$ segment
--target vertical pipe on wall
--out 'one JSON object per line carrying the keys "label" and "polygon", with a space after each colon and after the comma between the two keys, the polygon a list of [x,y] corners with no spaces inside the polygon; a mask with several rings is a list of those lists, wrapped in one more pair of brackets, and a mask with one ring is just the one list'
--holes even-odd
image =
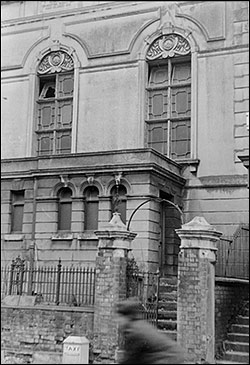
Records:
{"label": "vertical pipe on wall", "polygon": [[26,135],[26,157],[32,157],[34,148],[34,131],[35,127],[34,120],[36,123],[36,116],[35,118],[36,109],[36,105],[34,101],[34,97],[36,94],[37,81],[35,73],[31,73],[29,76],[28,98],[27,122]]}
{"label": "vertical pipe on wall", "polygon": [[145,120],[147,117],[147,112],[149,112],[145,109],[149,107],[146,101],[147,100],[146,96],[147,92],[146,90],[147,82],[147,78],[148,66],[143,55],[140,54],[138,57],[138,92],[138,103],[139,107],[138,112],[138,127],[137,131],[138,135],[137,136],[137,144],[138,148],[141,148],[148,147],[147,142],[148,144],[148,137],[145,135],[149,132],[146,129],[145,124]]}
{"label": "vertical pipe on wall", "polygon": [[198,138],[197,133],[198,135],[198,123],[197,125],[198,119],[198,66],[197,55],[197,51],[196,49],[192,52],[191,63],[191,147],[191,154],[190,158],[197,159],[198,153],[198,146],[197,142]]}
{"label": "vertical pipe on wall", "polygon": [[78,126],[78,104],[79,84],[79,65],[77,65],[74,70],[74,83],[73,102],[73,111],[72,130],[72,140],[71,151],[72,153],[76,153],[77,151],[77,146]]}

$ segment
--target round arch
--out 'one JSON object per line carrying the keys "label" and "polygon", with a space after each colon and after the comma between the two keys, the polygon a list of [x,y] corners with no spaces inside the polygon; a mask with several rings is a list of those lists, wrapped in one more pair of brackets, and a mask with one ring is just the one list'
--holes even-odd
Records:
{"label": "round arch", "polygon": [[162,35],[166,35],[172,33],[179,35],[188,40],[191,48],[191,53],[196,52],[206,47],[207,41],[207,34],[198,22],[193,19],[189,17],[185,17],[176,10],[172,17],[170,22],[168,16],[164,16],[156,21],[145,26],[141,31],[137,33],[133,41],[131,48],[131,55],[133,59],[138,58],[141,60],[146,60],[146,55],[148,48],[156,39]]}
{"label": "round arch", "polygon": [[192,53],[197,52],[199,48],[197,43],[193,36],[192,32],[187,29],[186,30],[182,28],[169,26],[156,31],[150,35],[146,36],[144,40],[144,43],[141,50],[141,57],[145,60],[146,60],[146,56],[149,49],[156,40],[164,36],[173,35],[179,36],[179,37],[184,39],[189,44],[190,48],[190,53]]}
{"label": "round arch", "polygon": [[59,182],[52,188],[51,193],[51,197],[56,198],[57,198],[58,194],[60,190],[60,189],[65,188],[70,188],[72,191],[72,198],[75,198],[76,196],[76,192],[77,190],[74,184],[70,182],[62,183],[64,182]]}
{"label": "round arch", "polygon": [[99,192],[99,196],[105,195],[104,194],[104,189],[101,183],[98,181],[94,179],[93,180],[91,179],[90,181],[86,180],[81,183],[79,189],[79,195],[82,196],[83,196],[85,189],[89,188],[89,187],[93,186],[97,188]]}
{"label": "round arch", "polygon": [[[119,184],[119,185],[123,185],[126,189],[127,191],[127,195],[130,195],[132,192],[132,187],[130,183],[129,183],[127,179],[123,178],[121,178]],[[111,191],[114,186],[116,186],[116,182],[114,178],[113,178],[111,179],[110,179],[107,185],[106,191],[107,195],[111,195]]]}
{"label": "round arch", "polygon": [[77,42],[73,39],[69,37],[65,37],[62,39],[52,40],[48,37],[44,37],[32,45],[25,55],[22,62],[24,70],[27,74],[36,73],[37,67],[41,59],[47,54],[54,51],[60,50],[65,52],[69,54],[72,58],[74,62],[74,68],[78,68],[88,64],[88,59],[85,51],[83,47]]}

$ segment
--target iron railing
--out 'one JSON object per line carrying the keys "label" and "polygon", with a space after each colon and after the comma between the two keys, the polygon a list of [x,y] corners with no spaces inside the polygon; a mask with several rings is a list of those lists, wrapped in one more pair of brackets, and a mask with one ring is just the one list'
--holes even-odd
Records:
{"label": "iron railing", "polygon": [[127,297],[130,298],[132,297],[137,299],[141,303],[140,310],[141,314],[141,318],[146,320],[155,326],[157,326],[158,320],[158,308],[159,286],[159,279],[160,277],[159,272],[140,271],[134,259],[129,261],[127,268]]}
{"label": "iron railing", "polygon": [[[30,294],[36,296],[36,302],[46,304],[67,305],[76,306],[93,305],[94,303],[95,289],[95,268],[89,267],[72,267],[62,266],[60,258],[56,266],[38,266],[31,269],[25,261],[18,258],[13,260],[11,266],[8,266],[1,268],[1,300],[7,295],[25,295]],[[29,284],[31,288],[31,293],[29,293]],[[31,284],[28,282],[31,278]]]}
{"label": "iron railing", "polygon": [[238,228],[232,238],[222,238],[218,241],[217,248],[217,261],[215,267],[215,275],[218,277],[225,277],[230,278],[245,279],[249,280],[249,226],[241,224]]}

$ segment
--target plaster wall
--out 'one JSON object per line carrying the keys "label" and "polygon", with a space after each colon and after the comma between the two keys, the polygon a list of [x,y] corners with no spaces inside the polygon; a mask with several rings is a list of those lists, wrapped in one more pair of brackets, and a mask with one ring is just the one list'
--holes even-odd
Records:
{"label": "plaster wall", "polygon": [[2,84],[1,94],[2,98],[1,107],[1,158],[13,158],[23,156],[25,156],[27,139],[28,101],[29,84],[27,78],[20,79],[15,79]]}
{"label": "plaster wall", "polygon": [[138,124],[139,126],[138,113],[139,106],[138,99],[138,67],[121,67],[121,68],[81,74],[80,79],[79,110],[79,121],[77,137],[77,148],[78,152],[87,152],[107,150],[113,150],[134,148],[138,148]]}

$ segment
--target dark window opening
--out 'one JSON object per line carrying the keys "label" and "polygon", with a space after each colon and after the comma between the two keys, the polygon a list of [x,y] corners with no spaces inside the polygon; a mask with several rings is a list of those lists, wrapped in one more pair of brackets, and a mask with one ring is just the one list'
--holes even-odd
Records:
{"label": "dark window opening", "polygon": [[97,230],[98,228],[98,223],[99,203],[99,192],[97,188],[93,186],[92,186],[85,189],[84,194],[85,199],[84,204],[84,230]]}
{"label": "dark window opening", "polygon": [[54,76],[50,77],[40,77],[39,80],[40,85],[39,86],[39,97],[42,98],[53,98],[55,97],[56,81],[56,77]]}
{"label": "dark window opening", "polygon": [[70,188],[63,188],[59,191],[58,196],[59,200],[58,205],[58,230],[61,231],[70,231],[71,229],[72,208],[72,192]]}
{"label": "dark window opening", "polygon": [[11,194],[12,205],[11,214],[11,232],[22,232],[23,221],[24,205],[24,191],[22,190],[20,191],[12,191]]}

